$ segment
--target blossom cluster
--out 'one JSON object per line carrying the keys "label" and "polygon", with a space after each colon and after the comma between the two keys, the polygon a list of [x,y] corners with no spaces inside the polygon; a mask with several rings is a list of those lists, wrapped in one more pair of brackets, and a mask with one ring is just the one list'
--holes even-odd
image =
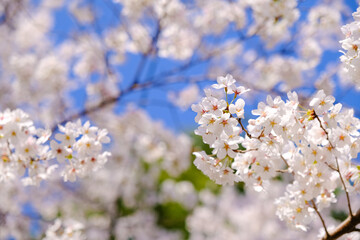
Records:
{"label": "blossom cluster", "polygon": [[102,152],[102,145],[111,141],[107,135],[107,130],[91,126],[87,121],[82,127],[80,120],[76,123],[69,122],[64,126],[59,126],[60,133],[55,134],[55,140],[51,140],[50,147],[47,143],[51,135],[51,131],[38,128],[35,127],[28,114],[19,109],[12,111],[8,109],[0,113],[0,147],[1,151],[0,172],[0,182],[12,180],[25,176],[22,180],[25,185],[37,185],[40,181],[48,178],[53,175],[54,170],[59,166],[50,160],[56,158],[57,162],[64,163],[66,159],[69,163],[65,168],[62,174],[65,180],[75,181],[77,175],[83,176],[87,173],[96,170],[104,164],[110,155],[110,152]]}
{"label": "blossom cluster", "polygon": [[[286,1],[288,0],[281,0],[277,1],[269,0],[264,1],[260,0],[254,1],[248,1],[254,12],[254,16],[255,22],[251,29],[250,28],[250,33],[258,33],[267,43],[267,47],[272,47],[279,42],[290,35],[288,30],[300,16],[299,10],[297,8],[297,2],[294,0]],[[264,9],[267,9],[266,13],[264,13]]]}
{"label": "blossom cluster", "polygon": [[[82,232],[87,240],[109,239],[111,230],[117,239],[137,238],[142,239],[184,239],[182,233],[173,229],[167,229],[157,224],[159,217],[154,209],[160,206],[173,205],[180,206],[188,214],[197,204],[197,192],[192,183],[188,179],[180,181],[181,175],[192,167],[190,158],[192,143],[190,138],[186,134],[177,135],[160,123],[151,119],[144,110],[134,109],[129,109],[126,114],[120,116],[110,113],[100,115],[93,119],[96,124],[100,129],[104,124],[111,133],[111,141],[118,143],[112,150],[111,160],[101,169],[89,177],[81,178],[76,180],[76,192],[70,183],[62,184],[62,179],[47,179],[45,187],[32,189],[32,193],[38,196],[38,201],[32,200],[33,206],[42,217],[47,220],[57,219],[59,211],[62,219],[73,219],[83,224],[84,228]],[[55,142],[62,136],[66,133],[62,132],[60,136],[55,136]],[[64,158],[65,166],[69,165],[68,159]],[[77,155],[73,147],[73,156]]]}
{"label": "blossom cluster", "polygon": [[17,177],[21,177],[27,172],[28,177],[26,178],[30,181],[33,180],[46,178],[49,173],[53,170],[53,168],[41,163],[49,159],[49,150],[48,146],[44,144],[51,135],[50,131],[35,128],[34,124],[26,113],[19,109],[12,111],[8,109],[0,113],[0,147],[1,151],[0,172],[0,182],[13,179]]}
{"label": "blossom cluster", "polygon": [[60,219],[56,219],[56,220],[53,225],[52,225],[47,229],[45,237],[43,240],[82,240],[86,239],[84,235],[83,235],[81,231],[84,227],[81,223],[78,222],[73,220],[61,221]]}
{"label": "blossom cluster", "polygon": [[[200,103],[192,106],[193,111],[197,111],[197,115],[195,121],[202,125],[194,132],[198,135],[202,136],[205,143],[210,145],[214,150],[213,152],[217,157],[208,156],[204,151],[193,153],[196,157],[194,162],[196,166],[217,183],[220,184],[238,182],[240,179],[233,171],[229,165],[236,156],[239,148],[239,144],[245,140],[239,135],[243,131],[238,125],[239,123],[237,119],[241,120],[244,116],[244,108],[245,102],[242,98],[237,99],[235,103],[229,103],[223,99],[211,89],[206,90],[206,97],[202,99]],[[249,90],[242,87],[236,87],[235,80],[230,74],[225,77],[218,77],[218,84],[214,84],[212,88],[219,89],[225,89],[226,94],[234,94],[234,99],[238,96],[248,91]],[[237,118],[233,118],[233,114],[237,116]]]}
{"label": "blossom cluster", "polygon": [[[122,20],[113,25],[106,25],[102,30],[92,34],[82,31],[76,34],[76,38],[60,37],[61,41],[54,42],[52,30],[57,28],[56,11],[68,11],[77,26],[86,29],[90,28],[96,20],[102,18],[89,3],[58,1],[42,1],[38,4],[28,1],[19,9],[16,2],[6,1],[0,4],[0,14],[7,16],[6,10],[15,12],[3,24],[0,32],[2,51],[0,55],[2,63],[1,102],[2,106],[18,106],[18,104],[28,104],[40,114],[33,115],[47,124],[54,125],[60,121],[63,110],[70,109],[70,99],[66,96],[74,89],[86,86],[88,98],[87,104],[97,104],[110,96],[119,95],[122,75],[117,69],[118,64],[125,64],[128,52],[143,54],[150,58],[156,55],[178,63],[178,60],[190,60],[193,55],[211,59],[212,69],[219,68],[217,75],[239,69],[239,62],[250,62],[250,66],[242,66],[247,79],[256,79],[256,87],[265,90],[269,90],[281,82],[285,82],[284,92],[297,87],[303,82],[302,76],[304,72],[313,70],[319,64],[322,52],[338,41],[337,31],[342,22],[342,16],[347,5],[339,1],[325,2],[321,1],[309,10],[303,22],[299,15],[299,3],[293,0],[240,1],[198,0],[191,3],[177,0],[165,1],[144,0],[135,2],[130,0],[117,0],[109,1],[110,9],[121,9],[118,14],[113,14],[111,10],[105,14]],[[265,58],[255,48],[247,50],[246,54],[239,50],[255,35],[260,35],[258,44],[262,46],[267,45],[269,50],[277,50],[270,58]],[[278,51],[276,47],[283,43],[289,44],[290,40],[299,45],[296,49],[297,58]],[[215,44],[203,40],[225,34],[232,29],[238,32],[241,36],[239,40],[236,33],[226,37],[229,41],[221,41]],[[290,37],[296,24],[301,22],[301,28],[295,36]],[[218,56],[223,64],[219,65],[213,62]],[[186,104],[176,100],[176,104],[184,108]],[[186,95],[196,91],[194,87]],[[241,59],[238,63],[230,59]]]}
{"label": "blossom cluster", "polygon": [[[174,154],[173,148],[161,151],[156,160],[153,151],[161,149],[165,146],[185,146],[168,130],[139,110],[132,110],[123,116],[111,117],[104,115],[97,120],[97,125],[104,124],[109,126],[109,132],[114,133],[111,141],[120,143],[112,153],[112,159],[101,169],[89,177],[76,180],[76,192],[71,183],[62,184],[62,178],[48,178],[41,188],[30,188],[31,194],[24,191],[21,184],[8,183],[1,186],[0,205],[0,239],[12,236],[16,239],[27,238],[33,221],[40,222],[36,236],[40,239],[66,239],[77,238],[90,240],[107,239],[113,235],[117,239],[139,238],[144,239],[183,239],[187,236],[191,239],[215,239],[219,240],[232,239],[316,239],[321,222],[313,222],[307,232],[291,230],[275,216],[276,207],[273,203],[275,198],[284,193],[286,180],[273,182],[270,191],[259,194],[247,188],[246,193],[238,191],[238,186],[218,187],[188,163],[190,163],[189,149],[180,148],[178,159],[188,167],[182,169],[187,174],[180,174],[174,178],[169,174],[172,164],[162,165],[163,157],[170,153]],[[37,213],[20,217],[22,207],[25,202],[30,202]],[[153,147],[143,147],[144,153],[136,152],[141,139],[152,139]],[[186,236],[178,227],[170,228],[158,223],[159,219],[167,224],[184,224],[188,232]],[[337,222],[326,214],[325,220],[329,228]],[[158,209],[169,205],[165,215],[159,215]],[[143,159],[147,154],[151,154],[155,158]],[[160,140],[156,132],[165,133]],[[340,206],[336,210],[340,212],[345,210]],[[356,207],[356,201],[352,201],[352,207]],[[167,215],[172,214],[172,222]],[[255,221],[259,224],[248,224]],[[345,199],[340,197],[340,203]],[[201,146],[195,145],[195,149]]]}
{"label": "blossom cluster", "polygon": [[[201,126],[194,132],[203,137],[203,141],[213,147],[213,155],[209,156],[204,152],[195,152],[195,165],[218,184],[232,184],[239,181],[243,181],[249,186],[253,186],[256,191],[268,191],[271,187],[271,182],[280,174],[289,174],[293,179],[288,185],[284,196],[276,199],[277,215],[291,226],[304,230],[314,217],[316,213],[336,202],[335,189],[341,187],[347,192],[358,192],[359,186],[359,170],[351,160],[356,157],[360,151],[360,141],[359,136],[360,120],[354,117],[353,110],[342,109],[342,104],[334,104],[335,100],[333,96],[328,96],[321,90],[314,95],[309,104],[310,108],[305,108],[299,104],[298,97],[295,92],[288,92],[288,100],[284,101],[279,97],[274,98],[267,96],[266,103],[260,102],[257,109],[251,111],[257,118],[248,120],[246,129],[241,121],[244,117],[244,100],[236,97],[247,91],[244,87],[237,87],[231,74],[224,77],[219,77],[212,88],[225,90],[226,100],[218,98],[210,91],[206,92],[206,96],[198,105],[193,105],[192,109],[198,113],[196,120]],[[228,101],[229,97],[233,97],[232,102]]]}
{"label": "blossom cluster", "polygon": [[94,126],[90,126],[90,122],[87,122],[82,126],[80,120],[75,123],[69,122],[64,126],[59,126],[60,133],[55,134],[55,139],[50,142],[53,156],[56,157],[57,161],[61,163],[68,161],[64,171],[62,173],[65,181],[75,181],[77,176],[84,176],[100,168],[106,163],[109,156],[111,155],[110,152],[104,151],[102,145],[110,142],[110,138],[107,136],[108,132],[106,129],[100,129]]}
{"label": "blossom cluster", "polygon": [[[353,111],[345,109],[330,96],[334,89],[333,76],[340,70],[321,55],[337,52],[341,33],[340,26],[349,20],[349,0],[320,0],[313,4],[292,0],[145,0],[75,1],[53,0],[22,1],[2,0],[0,4],[0,108],[25,108],[34,122],[20,110],[0,112],[0,239],[41,239],[185,239],[315,239],[322,222],[309,223],[320,211],[329,229],[338,224],[332,213],[336,201],[335,210],[343,214],[347,195],[354,195],[349,209],[358,209],[359,201],[355,194],[360,190],[360,170],[352,160],[358,156],[358,120],[353,117]],[[143,111],[123,108],[123,102],[133,102],[142,105],[163,105],[154,92],[184,89],[180,93],[168,93],[168,101],[184,110],[199,99],[199,92],[203,82],[229,72],[244,85],[255,90],[286,92],[298,88],[301,94],[289,93],[287,100],[269,97],[253,111],[255,118],[245,122],[245,88],[237,87],[232,76],[221,77],[213,90],[206,90],[207,97],[192,109],[198,112],[197,120],[201,126],[196,131],[213,150],[212,155],[184,134],[175,134],[153,120]],[[358,40],[359,11],[353,14],[355,21],[342,29],[347,38],[342,41],[344,54],[341,59],[352,84],[358,85]],[[218,184],[235,185],[220,189],[190,164],[191,148],[200,149],[195,155],[195,165]],[[77,122],[55,127],[84,114],[100,128]],[[308,86],[323,89],[306,105]],[[107,128],[116,144],[111,145],[112,161],[108,161],[110,154],[106,151],[109,138],[103,128]],[[308,231],[294,232],[276,218],[275,213],[292,227]],[[240,180],[252,188],[239,193]],[[359,239],[359,232],[354,232],[345,239]],[[176,220],[170,222],[164,214],[174,213]],[[56,132],[40,129],[35,126],[51,126]],[[134,72],[130,70],[137,58],[139,63]],[[78,100],[86,92],[86,101]],[[40,188],[24,187],[41,184]],[[62,181],[77,181],[76,185]],[[253,193],[253,189],[263,194]]]}
{"label": "blossom cluster", "polygon": [[125,171],[123,177],[127,176],[130,172],[126,173],[125,169],[131,166],[131,169],[135,163],[132,159],[140,159],[147,164],[159,163],[159,167],[167,172],[174,177],[178,176],[187,169],[190,165],[188,160],[191,153],[191,139],[185,134],[176,134],[168,129],[165,128],[161,122],[152,121],[150,117],[143,111],[129,106],[127,113],[122,116],[117,116],[111,113],[107,115],[99,117],[99,124],[104,124],[112,132],[112,136],[117,143],[123,147],[115,149],[112,153],[120,157],[124,163],[124,169]]}
{"label": "blossom cluster", "polygon": [[[318,232],[316,228],[321,228],[320,223],[316,223],[312,225],[312,229],[306,232],[300,231],[295,231],[289,228],[275,216],[276,208],[273,203],[275,198],[283,191],[283,185],[279,181],[272,186],[272,190],[261,195],[253,191],[247,191],[245,195],[239,195],[236,189],[228,186],[222,187],[220,195],[216,195],[208,190],[204,190],[199,194],[202,204],[196,207],[190,216],[187,220],[187,225],[191,232],[190,240],[203,239],[220,240],[231,239],[282,239],[286,240],[297,239],[317,239]],[[256,220],[256,224],[250,224],[248,223]],[[326,219],[329,224],[332,219]]]}
{"label": "blossom cluster", "polygon": [[359,74],[360,62],[359,52],[360,42],[359,43],[360,35],[360,8],[358,8],[357,11],[352,14],[354,19],[354,21],[342,27],[341,29],[346,38],[340,41],[342,47],[344,51],[342,56],[340,58],[344,65],[344,71],[346,72],[346,76],[355,86],[359,87],[360,85],[359,79],[360,73]]}
{"label": "blossom cluster", "polygon": [[139,211],[134,214],[130,216],[126,216],[118,220],[116,224],[115,235],[116,233],[116,239],[122,240],[133,239],[163,239],[176,240],[181,239],[181,235],[179,233],[160,228],[156,224],[155,218],[154,214],[148,211]]}

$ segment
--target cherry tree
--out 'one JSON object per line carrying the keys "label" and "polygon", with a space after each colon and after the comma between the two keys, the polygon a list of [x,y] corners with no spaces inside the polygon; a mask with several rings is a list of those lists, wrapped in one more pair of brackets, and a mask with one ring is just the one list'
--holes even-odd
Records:
{"label": "cherry tree", "polygon": [[[0,107],[0,239],[291,239],[360,239],[360,207],[358,193],[360,186],[360,168],[356,162],[360,148],[358,111],[347,95],[358,97],[359,81],[359,11],[356,4],[347,1],[239,0],[4,0],[0,4]],[[181,129],[194,119],[199,124],[194,135]]]}

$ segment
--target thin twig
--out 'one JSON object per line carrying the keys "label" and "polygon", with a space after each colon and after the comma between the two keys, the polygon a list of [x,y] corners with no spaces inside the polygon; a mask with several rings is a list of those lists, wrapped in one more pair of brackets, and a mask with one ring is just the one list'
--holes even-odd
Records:
{"label": "thin twig", "polygon": [[325,231],[326,235],[326,237],[330,237],[330,235],[328,231],[324,220],[322,216],[318,210],[314,201],[315,200],[311,200],[311,201],[313,205],[313,207],[315,211],[319,217],[321,221]]}
{"label": "thin twig", "polygon": [[281,158],[287,167],[288,169],[290,167],[286,159],[281,155],[280,156]]}
{"label": "thin twig", "polygon": [[[338,172],[339,176],[340,179],[346,195],[348,208],[350,217],[351,218],[354,216],[352,210],[350,199],[350,197],[346,186],[341,173],[339,164],[338,159],[335,155],[336,165],[337,165],[335,171]],[[334,149],[334,145],[331,143],[328,132],[327,131],[324,127],[320,119],[314,110],[314,115],[315,119],[317,119],[319,123],[321,128],[322,128],[325,133],[330,146],[331,146],[332,149]],[[331,166],[329,165],[328,165],[329,167]]]}
{"label": "thin twig", "polygon": [[339,174],[340,179],[342,184],[343,185],[347,200],[348,210],[349,208],[349,214],[352,219],[353,215],[352,208],[351,206],[350,197],[346,186],[341,173],[339,167],[338,159],[339,158],[335,157],[338,171],[337,171]]}
{"label": "thin twig", "polygon": [[242,129],[246,134],[249,138],[253,138],[252,137],[250,134],[243,125],[241,121],[241,118],[238,118],[238,121],[241,126]]}
{"label": "thin twig", "polygon": [[156,45],[157,42],[160,35],[161,31],[160,23],[158,21],[156,33],[152,39],[151,43],[148,50],[144,53],[143,53],[140,61],[134,76],[133,86],[139,83],[140,79],[146,64],[149,56],[155,47],[156,50],[155,44]]}
{"label": "thin twig", "polygon": [[259,149],[257,148],[253,149],[249,149],[243,150],[234,150],[235,152],[244,153],[252,151],[256,151]]}

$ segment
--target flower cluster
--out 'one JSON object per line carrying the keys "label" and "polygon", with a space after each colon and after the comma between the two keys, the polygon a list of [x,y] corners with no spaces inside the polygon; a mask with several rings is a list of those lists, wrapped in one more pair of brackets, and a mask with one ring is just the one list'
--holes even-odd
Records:
{"label": "flower cluster", "polygon": [[[306,225],[313,219],[313,215],[337,201],[334,192],[337,187],[341,187],[347,192],[359,190],[359,170],[350,159],[356,158],[360,150],[359,138],[360,120],[354,117],[352,110],[342,110],[342,104],[334,104],[335,100],[333,96],[328,96],[321,90],[314,95],[307,109],[299,104],[298,97],[295,92],[288,92],[288,101],[284,101],[279,97],[274,98],[267,96],[266,103],[260,102],[257,109],[253,110],[252,114],[259,117],[249,120],[247,128],[241,122],[244,117],[244,100],[237,97],[246,91],[244,87],[237,87],[233,78],[229,75],[217,78],[218,84],[214,84],[213,88],[225,90],[227,101],[215,97],[207,92],[207,96],[201,100],[199,104],[192,107],[198,114],[195,120],[202,125],[194,132],[203,137],[203,141],[213,148],[213,156],[209,156],[204,152],[195,153],[195,165],[218,184],[232,184],[240,180],[253,187],[257,191],[268,191],[274,178],[281,174],[289,174],[293,180],[288,184],[285,196],[278,198],[276,202],[278,209],[276,214],[290,225],[300,229],[306,230]],[[229,103],[229,96],[233,96],[233,100]],[[243,131],[245,136],[239,136]]]}
{"label": "flower cluster", "polygon": [[13,111],[9,110],[0,113],[0,147],[1,151],[0,172],[0,182],[25,176],[22,180],[25,185],[37,185],[40,181],[48,178],[59,165],[50,162],[54,157],[60,163],[67,161],[69,163],[62,174],[65,181],[74,181],[77,175],[82,176],[89,172],[96,170],[104,164],[110,155],[110,152],[102,152],[102,145],[110,141],[107,130],[95,127],[91,127],[88,121],[82,127],[80,120],[76,123],[69,122],[64,126],[59,126],[60,133],[55,135],[56,140],[52,140],[50,144],[51,150],[47,142],[51,135],[51,130],[37,129],[26,113],[19,109]]}
{"label": "flower cluster", "polygon": [[139,211],[132,215],[124,217],[118,220],[115,227],[115,231],[116,239],[122,240],[135,239],[161,239],[176,240],[180,239],[181,235],[177,232],[171,231],[165,229],[159,228],[156,224],[156,220],[155,222],[156,216],[152,212],[141,210],[143,211]]}
{"label": "flower cluster", "polygon": [[121,168],[125,170],[123,177],[133,174],[133,171],[126,170],[129,166],[133,167],[135,163],[133,159],[142,159],[146,164],[159,163],[159,167],[167,172],[174,177],[178,176],[189,167],[190,164],[188,160],[191,153],[191,140],[187,135],[183,134],[176,135],[170,130],[165,128],[161,122],[154,122],[144,111],[129,107],[128,112],[122,116],[115,116],[113,113],[99,118],[99,122],[107,126],[112,135],[113,139],[122,147],[113,151],[114,156],[120,156],[125,165]]}
{"label": "flower cluster", "polygon": [[161,188],[161,202],[165,202],[164,203],[173,201],[181,203],[186,209],[193,209],[195,205],[196,207],[197,201],[197,195],[195,190],[194,187],[191,182],[186,181],[182,181],[176,182],[175,181],[171,179],[167,179],[162,183]]}
{"label": "flower cluster", "polygon": [[[227,187],[222,187],[220,195],[215,195],[208,190],[204,190],[199,194],[201,202],[194,210],[187,220],[187,227],[191,233],[190,240],[203,239],[216,240],[235,239],[280,239],[284,240],[301,239],[317,239],[317,228],[321,228],[320,223],[313,225],[313,229],[307,232],[295,231],[289,228],[282,222],[276,218],[275,212],[276,208],[273,203],[275,197],[283,191],[283,184],[278,182],[272,186],[272,190],[264,194],[260,195],[252,191],[247,191],[245,195],[239,195],[235,188]],[[251,224],[253,221],[257,224]],[[326,219],[328,223],[330,219]]]}
{"label": "flower cluster", "polygon": [[344,64],[344,68],[350,81],[354,83],[358,88],[360,85],[359,79],[360,75],[359,69],[360,67],[360,59],[359,54],[360,40],[359,42],[360,36],[360,8],[358,8],[356,12],[352,13],[355,21],[342,27],[341,29],[346,38],[340,42],[345,52],[342,53],[344,54],[340,59]]}
{"label": "flower cluster", "polygon": [[[251,34],[258,33],[266,41],[268,47],[272,47],[280,41],[289,36],[289,30],[288,30],[299,17],[300,15],[299,11],[296,7],[297,4],[295,0],[280,0],[276,1],[270,0],[262,1],[264,0],[258,0],[254,1],[248,1],[253,11],[255,22],[250,31]],[[268,9],[265,14],[264,9]]]}
{"label": "flower cluster", "polygon": [[45,240],[84,240],[85,236],[82,234],[82,230],[84,227],[81,223],[71,219],[63,222],[59,219],[56,219],[55,223],[47,229],[45,238],[42,239]]}
{"label": "flower cluster", "polygon": [[[177,135],[159,122],[152,120],[145,111],[138,109],[129,109],[126,114],[119,116],[112,113],[104,114],[95,119],[100,128],[106,124],[108,131],[112,133],[112,142],[116,142],[118,147],[112,149],[112,160],[102,169],[82,183],[83,194],[94,200],[104,202],[104,206],[109,206],[117,202],[117,198],[121,198],[124,206],[128,208],[134,208],[140,205],[139,209],[151,206],[160,201],[158,180],[164,177],[164,173],[172,178],[179,178],[182,174],[188,170],[191,165],[190,159],[192,146],[191,138],[184,134]],[[190,188],[178,186],[180,187],[170,187],[173,192],[175,188],[182,188],[176,196],[189,197],[183,200],[189,202]],[[92,186],[101,184],[102,188],[95,188]],[[168,187],[164,187],[164,196],[167,188]],[[188,193],[184,194],[183,190]],[[166,200],[170,199],[166,196]]]}
{"label": "flower cluster", "polygon": [[[240,98],[234,103],[228,103],[211,90],[206,91],[207,97],[203,98],[199,104],[191,106],[194,112],[195,110],[198,114],[195,119],[201,126],[194,132],[203,137],[204,142],[210,145],[214,150],[213,152],[217,158],[212,157],[203,152],[194,153],[196,157],[195,161],[195,165],[218,184],[231,183],[239,181],[239,177],[233,173],[233,171],[230,167],[229,163],[236,157],[239,145],[243,140],[243,138],[239,136],[242,130],[238,125],[238,121],[239,120],[244,117],[244,100]],[[219,89],[225,89],[226,94],[234,94],[234,99],[238,96],[248,91],[248,90],[242,87],[236,87],[235,80],[230,74],[225,77],[218,77],[218,84],[214,84],[212,88]],[[234,114],[239,118],[237,119],[232,116]]]}
{"label": "flower cluster", "polygon": [[49,152],[48,147],[44,144],[50,136],[51,132],[40,129],[36,129],[33,123],[30,119],[28,115],[19,109],[12,111],[8,109],[0,113],[0,147],[1,151],[0,170],[0,182],[16,178],[17,177],[22,177],[28,169],[28,177],[25,179],[29,182],[36,182],[47,177],[47,176],[53,169],[53,168],[41,163],[48,159]]}
{"label": "flower cluster", "polygon": [[65,181],[75,181],[77,176],[84,176],[96,170],[104,165],[111,154],[106,151],[102,151],[103,145],[111,140],[107,135],[108,133],[106,129],[102,129],[92,126],[87,122],[82,126],[80,120],[75,123],[69,122],[64,126],[59,126],[60,133],[55,135],[55,139],[50,142],[52,155],[61,163],[67,161],[65,169],[62,173]]}
{"label": "flower cluster", "polygon": [[[328,236],[326,226],[319,221],[309,224],[317,214],[333,212],[335,204],[342,216],[335,220],[343,221],[347,213],[354,216],[350,223],[360,223],[360,211],[351,213],[351,209],[359,209],[360,169],[353,160],[359,153],[359,121],[353,117],[353,111],[345,109],[330,96],[339,82],[331,83],[339,70],[327,56],[337,52],[341,33],[340,26],[349,20],[350,1],[317,1],[313,5],[293,0],[145,0],[75,1],[53,0],[22,1],[2,0],[0,4],[0,108],[26,108],[32,120],[20,110],[0,112],[0,239],[133,239],[315,239],[319,229]],[[195,120],[201,125],[196,131],[211,148],[213,152],[184,134],[176,134],[154,121],[143,111],[125,109],[123,103],[132,102],[152,111],[153,105],[171,107],[168,102],[184,110],[199,99],[199,92],[205,81],[230,72],[248,87],[263,92],[305,90],[300,94],[288,93],[288,100],[269,97],[253,111],[254,119],[246,120],[244,94],[248,89],[237,87],[232,76],[220,77],[212,90],[206,90],[206,98],[192,108],[199,113]],[[359,9],[353,16],[356,21],[342,28],[346,36],[342,42],[344,55],[341,59],[352,84],[360,86],[358,70]],[[191,149],[202,149],[195,153],[195,165],[218,184],[236,185],[220,189],[190,164]],[[111,154],[106,151],[107,131],[101,128],[107,128],[112,135],[112,160],[103,167]],[[333,214],[322,214],[331,235],[336,224]],[[65,123],[78,116],[90,117],[99,128],[90,126],[90,122]],[[157,95],[157,87],[162,92],[183,89],[177,93],[170,92],[166,104],[162,104],[166,94]],[[37,124],[58,129],[51,138],[51,131],[36,128]],[[305,103],[311,88],[323,89]],[[285,222],[298,229],[308,230],[295,232],[285,227]],[[345,239],[359,239],[360,232],[354,232]],[[129,70],[134,62],[139,62],[134,72]],[[245,182],[251,188],[244,190],[240,181]],[[62,180],[71,181],[78,180],[75,186]],[[55,220],[55,224],[46,230],[48,223]],[[80,102],[78,93],[87,95]],[[41,187],[24,187],[41,183]],[[344,229],[360,230],[348,225]],[[345,212],[340,203],[349,208]],[[56,128],[59,122],[67,124]],[[79,224],[69,219],[81,220]]]}

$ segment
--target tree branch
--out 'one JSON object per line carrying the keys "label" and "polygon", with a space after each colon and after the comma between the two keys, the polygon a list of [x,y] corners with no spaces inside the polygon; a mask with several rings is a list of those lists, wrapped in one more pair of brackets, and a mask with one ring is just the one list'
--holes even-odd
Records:
{"label": "tree branch", "polygon": [[[335,156],[336,163],[336,167],[335,171],[337,171],[346,195],[348,208],[349,212],[349,217],[352,218],[353,216],[353,214],[351,206],[350,198],[346,185],[344,181],[340,170],[340,166],[338,160],[339,159]],[[325,133],[328,141],[332,149],[334,149],[335,148],[333,144],[331,143],[329,135],[327,131],[324,127],[319,117],[313,109],[314,113],[314,116],[317,120],[319,122],[320,126]],[[330,166],[329,164],[328,166]]]}
{"label": "tree branch", "polygon": [[330,235],[328,231],[324,220],[322,216],[318,210],[316,205],[313,199],[312,201],[313,207],[315,211],[319,217],[323,226],[323,227],[325,231],[326,237],[329,237]]}
{"label": "tree branch", "polygon": [[249,138],[253,138],[252,137],[246,129],[242,123],[241,118],[236,119],[238,120],[239,124],[240,124],[242,129],[246,134]]}
{"label": "tree branch", "polygon": [[360,208],[353,217],[350,216],[341,223],[338,227],[333,230],[329,232],[329,235],[322,238],[322,240],[332,240],[337,239],[345,234],[353,232],[358,230],[359,229],[355,227],[360,223]]}

